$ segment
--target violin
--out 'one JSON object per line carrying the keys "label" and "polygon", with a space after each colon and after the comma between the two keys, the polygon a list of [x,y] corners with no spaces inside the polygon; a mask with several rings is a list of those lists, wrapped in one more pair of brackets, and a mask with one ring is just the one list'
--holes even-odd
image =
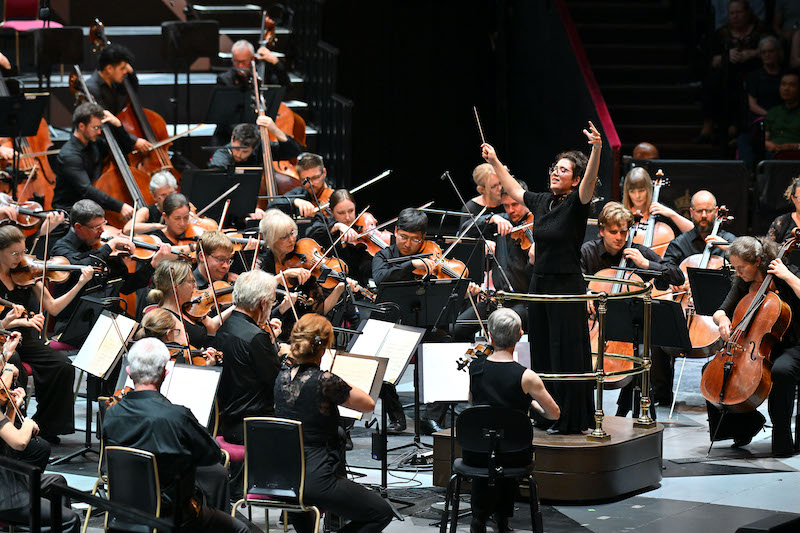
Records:
{"label": "violin", "polygon": [[[311,238],[304,238],[297,241],[295,248],[295,255],[287,258],[279,267],[278,272],[291,268],[303,268],[311,271],[312,276],[316,278],[321,287],[332,290],[338,283],[348,281],[346,276],[348,269],[347,264],[335,258],[326,257],[321,246]],[[375,301],[375,294],[362,287],[358,291],[371,301]]]}
{"label": "violin", "polygon": [[[163,243],[159,238],[153,235],[145,234],[139,234],[136,239],[130,241],[136,247],[131,255],[133,259],[146,262],[152,260],[153,256],[157,253]],[[180,251],[171,247],[171,253],[181,258],[190,262],[195,262],[196,258],[193,256]],[[105,241],[111,240],[114,237],[108,236],[103,236],[100,240]]]}
{"label": "violin", "polygon": [[37,232],[43,221],[47,218],[50,211],[45,211],[42,206],[37,202],[30,200],[23,202],[14,201],[12,197],[6,193],[0,193],[0,206],[9,206],[14,208],[17,212],[16,224],[28,238]]}
{"label": "violin", "polygon": [[124,388],[115,390],[113,394],[105,400],[106,409],[110,408],[117,403],[123,399],[127,393],[133,390],[133,388],[129,386],[125,386]]}
{"label": "violin", "polygon": [[[189,224],[184,234],[187,239],[193,240],[201,236],[206,231],[214,231],[219,230],[219,226],[216,221],[210,218],[202,216],[198,216],[192,208],[190,214]],[[182,242],[179,244],[187,244],[188,242]]]}
{"label": "violin", "polygon": [[213,355],[216,363],[222,362],[223,358],[223,353],[213,348],[207,348],[203,350],[199,350],[191,346],[187,346],[172,342],[164,343],[170,351],[171,360],[178,362],[178,358],[182,358],[187,364],[197,366],[211,366],[205,355]]}
{"label": "violin", "polygon": [[[719,330],[711,317],[696,314],[691,291],[687,289],[677,295],[676,300],[680,303],[686,317],[692,349],[687,356],[694,357],[707,357],[715,353],[720,347],[720,335]],[[712,244],[707,243],[702,254],[693,254],[682,261],[679,267],[688,281],[688,267],[703,269],[718,270],[723,269],[725,261],[723,257],[711,255]],[[720,225],[725,222],[732,221],[733,217],[728,216],[728,209],[724,206],[720,206],[711,234],[717,235]]]}
{"label": "violin", "polygon": [[329,208],[329,201],[331,196],[334,190],[326,184],[320,192],[316,194],[316,200],[312,197],[312,201],[316,206],[316,212],[322,213],[325,216],[331,216]]}
{"label": "violin", "polygon": [[515,241],[522,250],[529,250],[533,243],[533,231],[532,227],[534,220],[533,213],[529,212],[520,222],[508,235],[511,239]]}
{"label": "violin", "polygon": [[[204,289],[195,289],[190,299],[183,304],[183,312],[193,319],[199,321],[206,317],[215,306],[214,301],[214,297],[211,293],[211,287]],[[233,286],[229,283],[222,280],[213,282],[213,289],[221,310],[226,308],[233,304]],[[297,299],[296,305],[309,307],[315,303],[313,299],[297,292]],[[288,293],[283,289],[277,286],[276,291],[277,295],[285,296]]]}
{"label": "violin", "polygon": [[495,350],[492,345],[478,344],[473,348],[467,349],[464,355],[457,359],[456,363],[458,371],[467,371],[472,362],[480,357],[487,357],[493,354]]}
{"label": "violin", "polygon": [[[675,238],[674,232],[668,224],[658,221],[658,216],[648,216],[647,223],[647,228],[644,234],[638,237],[633,241],[651,249],[660,256],[663,257],[667,247],[671,241]],[[653,182],[653,193],[652,202],[658,202],[661,188],[669,185],[669,179],[664,177],[662,170],[659,169],[656,174],[657,178]]]}
{"label": "violin", "polygon": [[[11,278],[16,287],[29,287],[42,280],[46,265],[46,272],[47,280],[51,283],[62,283],[68,280],[72,272],[79,271],[83,269],[86,265],[72,265],[65,257],[59,256],[54,256],[48,259],[46,264],[32,255],[25,254],[19,265],[10,272]],[[101,274],[107,274],[107,270],[102,266],[93,266],[96,275]]]}
{"label": "violin", "polygon": [[391,235],[386,231],[381,231],[376,229],[377,224],[375,219],[370,213],[366,212],[355,221],[355,226],[360,228],[362,232],[358,235],[358,239],[353,242],[349,242],[343,241],[343,245],[351,245],[363,248],[373,257],[381,250],[388,247],[391,243]]}
{"label": "violin", "polygon": [[[123,83],[128,97],[128,103],[117,116],[126,130],[139,138],[144,138],[155,146],[152,150],[141,153],[128,155],[131,166],[151,176],[157,172],[166,171],[173,175],[180,184],[181,175],[173,166],[169,156],[168,150],[171,143],[163,143],[159,142],[169,138],[166,123],[163,117],[154,111],[143,107],[139,101],[138,96],[128,76],[124,77]],[[103,22],[96,18],[89,31],[89,39],[92,45],[92,51],[97,52],[111,42],[106,39]]]}
{"label": "violin", "polygon": [[430,254],[430,259],[435,262],[434,268],[430,271],[426,268],[415,268],[412,274],[423,277],[432,276],[441,279],[468,277],[469,273],[467,267],[462,261],[455,259],[449,259],[444,257],[441,249],[434,241],[425,241],[418,254]]}
{"label": "violin", "polygon": [[[242,233],[230,232],[232,233],[224,233],[230,240],[233,245],[234,252],[237,252],[243,250],[245,246],[249,243],[250,239],[245,237]],[[262,239],[260,240],[256,240],[254,239],[258,246],[261,247],[266,246],[266,241]]]}
{"label": "violin", "polygon": [[[791,308],[771,288],[774,275],[768,272],[760,286],[751,283],[749,292],[738,302],[731,321],[732,327],[729,339],[716,353],[703,372],[701,380],[701,391],[705,399],[719,408],[734,412],[749,412],[755,410],[768,396],[772,386],[771,367],[771,350],[783,337],[790,325],[792,317]],[[776,259],[781,259],[796,247],[800,238],[800,228],[795,228],[781,247]]]}

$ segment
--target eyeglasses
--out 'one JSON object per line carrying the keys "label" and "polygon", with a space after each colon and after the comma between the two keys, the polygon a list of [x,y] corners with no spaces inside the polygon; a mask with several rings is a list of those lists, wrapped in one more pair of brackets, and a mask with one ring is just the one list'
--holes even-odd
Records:
{"label": "eyeglasses", "polygon": [[28,253],[28,249],[25,249],[21,251],[12,252],[9,254],[13,257],[17,257]]}
{"label": "eyeglasses", "polygon": [[308,176],[308,179],[311,181],[317,181],[323,178],[324,174],[322,173],[312,176]]}
{"label": "eyeglasses", "polygon": [[215,261],[221,264],[226,263],[229,265],[233,263],[233,258],[221,258],[216,256],[210,255],[209,257],[213,258]]}
{"label": "eyeglasses", "polygon": [[92,226],[86,225],[85,227],[90,230],[95,231],[96,231],[103,228],[108,222],[104,218],[103,222],[97,225]]}
{"label": "eyeglasses", "polygon": [[420,243],[425,239],[415,237],[411,237],[408,235],[395,233],[396,239],[404,241],[409,240],[413,243],[416,244]]}
{"label": "eyeglasses", "polygon": [[94,126],[90,126],[90,128],[96,131],[100,131],[102,128],[102,126],[100,125],[96,125]]}
{"label": "eyeglasses", "polygon": [[197,285],[197,281],[193,278],[188,278],[183,281],[184,284],[192,284],[190,285],[195,286]]}
{"label": "eyeglasses", "polygon": [[565,167],[563,167],[551,166],[549,170],[550,175],[551,174],[562,175],[562,176],[572,172],[572,170]]}
{"label": "eyeglasses", "polygon": [[693,212],[694,212],[701,215],[709,214],[713,214],[716,210],[718,208],[714,207],[716,208],[706,209],[697,209],[691,208]]}
{"label": "eyeglasses", "polygon": [[278,238],[278,240],[283,241],[284,241],[297,236],[298,232],[297,230],[292,230],[291,232]]}

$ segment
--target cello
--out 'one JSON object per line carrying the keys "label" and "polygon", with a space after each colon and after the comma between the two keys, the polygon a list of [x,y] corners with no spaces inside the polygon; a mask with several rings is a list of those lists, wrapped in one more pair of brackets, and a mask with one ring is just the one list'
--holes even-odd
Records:
{"label": "cello", "polygon": [[[720,336],[718,328],[710,316],[697,315],[695,311],[694,302],[688,290],[680,293],[676,300],[680,303],[686,318],[689,335],[692,345],[692,349],[686,356],[691,357],[707,357],[717,351],[720,346]],[[711,255],[712,244],[707,243],[702,254],[694,254],[684,259],[679,267],[688,281],[688,267],[703,269],[721,270],[724,265],[724,260],[721,256]],[[716,236],[722,223],[732,221],[733,217],[727,215],[728,211],[725,206],[721,206],[714,224],[711,235]]]}
{"label": "cello", "polygon": [[[789,328],[792,316],[790,307],[770,288],[774,274],[768,273],[758,288],[752,282],[749,292],[739,302],[735,308],[730,336],[705,369],[701,381],[701,391],[705,399],[719,408],[732,412],[749,412],[755,410],[768,396],[772,387],[771,366],[771,351]],[[795,228],[788,239],[783,243],[776,258],[780,259],[797,246],[800,235],[800,228]]]}
{"label": "cello", "polygon": [[[150,142],[155,147],[150,151],[128,155],[130,165],[150,175],[163,171],[172,174],[180,184],[181,174],[173,167],[169,155],[168,150],[171,143],[164,144],[159,142],[169,138],[165,120],[157,113],[142,106],[138,99],[138,95],[131,82],[129,76],[125,76],[123,83],[128,97],[128,103],[117,116],[126,131]],[[97,52],[111,42],[106,39],[103,23],[96,17],[94,23],[89,29],[89,39],[93,47],[93,52]]]}
{"label": "cello", "polygon": [[[655,216],[649,215],[646,222],[647,228],[643,235],[637,237],[633,242],[640,244],[651,249],[662,258],[669,244],[675,237],[674,231],[668,224],[658,221]],[[653,193],[652,202],[658,202],[661,188],[669,185],[669,180],[663,177],[663,172],[659,169],[656,174],[657,178],[653,182]]]}
{"label": "cello", "polygon": [[[104,169],[100,177],[94,182],[93,186],[126,203],[142,207],[153,203],[153,198],[149,186],[150,176],[136,168],[130,167],[108,124],[103,122],[101,128],[111,153],[111,159]],[[78,65],[74,65],[75,71],[70,74],[70,88],[77,93],[82,93],[88,102],[97,103],[87,88]],[[118,212],[106,211],[106,218],[111,225],[121,228],[124,224],[124,220]]]}

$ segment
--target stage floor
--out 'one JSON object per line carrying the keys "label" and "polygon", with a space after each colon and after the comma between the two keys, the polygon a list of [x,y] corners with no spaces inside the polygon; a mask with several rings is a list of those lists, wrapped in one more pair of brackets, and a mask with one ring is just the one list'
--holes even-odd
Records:
{"label": "stage floor", "polygon": [[[687,365],[673,418],[668,420],[669,408],[657,407],[658,422],[663,424],[663,478],[657,486],[611,501],[564,505],[543,505],[545,531],[552,533],[583,531],[602,533],[629,531],[700,533],[735,532],[739,527],[781,513],[791,516],[800,512],[800,456],[784,459],[770,459],[770,428],[758,435],[748,447],[739,450],[730,448],[730,441],[716,443],[710,457],[706,458],[708,443],[706,416],[699,394],[699,372],[704,360],[690,361]],[[431,468],[399,467],[397,463],[407,449],[390,454],[389,496],[414,504],[400,511],[406,520],[392,522],[386,532],[432,532],[438,529],[430,524],[439,518],[439,504],[444,498],[444,489],[433,486]],[[371,431],[359,422],[353,432],[355,449],[347,454],[352,470],[366,475],[357,480],[363,483],[380,483],[379,463],[371,459]],[[89,459],[79,459],[51,470],[64,474],[70,485],[83,490],[90,490],[95,478],[96,457],[90,454]],[[531,531],[526,502],[518,502],[510,524],[519,531]],[[82,432],[63,438],[62,444],[53,448],[53,456],[60,456],[80,448],[84,437]],[[390,447],[412,442],[413,419],[410,408],[408,434],[390,437]],[[404,376],[399,387],[401,398],[405,404],[412,396],[410,368]],[[605,410],[613,413],[618,391],[607,391],[604,396]],[[253,531],[266,531],[263,512],[255,510]],[[75,406],[77,427],[83,427],[84,400],[80,397]],[[91,519],[89,532],[102,532],[102,518]],[[459,532],[469,532],[469,516],[459,521]],[[276,528],[276,513],[272,513],[270,528]],[[468,509],[468,496],[460,509]],[[432,443],[432,437],[423,437],[423,442]],[[765,404],[761,409],[768,419]]]}

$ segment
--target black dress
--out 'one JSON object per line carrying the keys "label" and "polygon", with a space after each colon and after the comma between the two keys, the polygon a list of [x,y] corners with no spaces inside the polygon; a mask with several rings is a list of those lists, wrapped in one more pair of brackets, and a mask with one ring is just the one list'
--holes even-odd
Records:
{"label": "black dress", "polygon": [[[362,286],[366,286],[372,275],[372,257],[363,245],[359,246],[348,245],[342,246],[341,242],[335,246],[337,254],[348,266],[348,275],[358,281]],[[337,222],[334,218],[317,214],[307,229],[305,235],[314,240],[326,250],[331,244],[328,232]],[[364,231],[361,226],[354,225],[353,229],[358,232]],[[331,235],[335,241],[339,236],[337,232]]]}
{"label": "black dress", "polygon": [[[274,391],[276,416],[301,421],[306,465],[306,474],[304,490],[304,502],[332,512],[351,521],[345,528],[349,533],[382,531],[391,520],[394,514],[388,503],[377,493],[340,475],[337,471],[343,458],[340,454],[339,433],[340,419],[337,406],[348,400],[351,387],[339,377],[329,372],[323,372],[316,364],[303,364],[298,366],[296,375],[292,378],[292,368],[282,368],[275,383]],[[313,528],[313,520],[310,514],[292,516],[291,520],[298,533],[310,532]]]}
{"label": "black dress", "polygon": [[[541,294],[586,294],[586,286],[581,272],[580,253],[589,212],[589,205],[581,203],[577,190],[565,195],[525,192],[524,203],[534,215],[535,252],[536,256],[529,292]],[[529,305],[529,318],[532,353],[532,368],[539,373],[574,373],[591,372],[592,368],[585,303],[554,303],[534,302]],[[548,383],[548,388],[561,410],[561,418],[552,425],[553,429],[563,433],[577,433],[594,426],[593,414],[594,408],[593,383],[556,381]]]}
{"label": "black dress", "polygon": [[[201,323],[193,323],[184,317],[183,324],[185,324],[186,334],[189,343],[192,347],[200,349],[210,346],[210,339],[205,325]],[[180,322],[182,317],[177,313],[169,309],[164,308]]]}
{"label": "black dress", "polygon": [[[768,231],[767,236],[774,240],[779,245],[785,241],[790,235],[792,230],[798,227],[792,216],[794,212],[790,212],[779,216],[772,222]],[[788,254],[788,258],[783,262],[800,266],[800,251],[794,249]]]}

